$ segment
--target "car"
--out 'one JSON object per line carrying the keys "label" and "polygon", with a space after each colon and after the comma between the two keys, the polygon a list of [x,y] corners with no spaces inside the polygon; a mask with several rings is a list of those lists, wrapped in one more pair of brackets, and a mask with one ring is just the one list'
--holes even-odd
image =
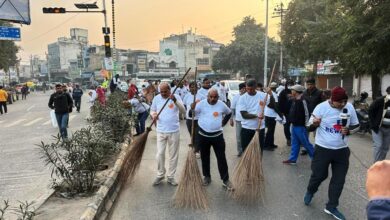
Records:
{"label": "car", "polygon": [[228,98],[227,96],[228,102],[229,103],[231,103],[233,99],[233,97],[237,94],[239,94],[239,84],[243,83],[245,81],[235,80],[222,80],[224,81],[220,81],[225,83],[225,86],[228,92]]}
{"label": "car", "polygon": [[127,83],[123,81],[121,83],[120,81],[119,89],[123,92],[127,92],[129,87]]}

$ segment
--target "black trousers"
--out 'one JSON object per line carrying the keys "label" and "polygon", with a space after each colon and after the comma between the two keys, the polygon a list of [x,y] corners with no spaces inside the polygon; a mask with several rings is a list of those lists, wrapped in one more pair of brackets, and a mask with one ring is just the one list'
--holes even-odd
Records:
{"label": "black trousers", "polygon": [[265,116],[265,123],[267,130],[265,138],[265,147],[269,148],[273,148],[275,144],[274,143],[274,136],[276,124],[275,117],[269,117]]}
{"label": "black trousers", "polygon": [[224,138],[222,134],[216,137],[206,137],[199,134],[199,143],[201,155],[203,176],[207,177],[211,177],[210,170],[210,153],[211,145],[213,148],[217,159],[218,169],[220,174],[220,178],[224,181],[225,181],[229,180],[228,167],[226,159],[225,150],[225,142]]}
{"label": "black trousers", "polygon": [[316,145],[314,155],[311,166],[312,172],[307,190],[308,192],[313,194],[317,192],[318,188],[323,181],[328,177],[328,171],[329,165],[331,165],[332,175],[329,186],[328,190],[328,194],[329,200],[325,207],[330,208],[336,208],[339,203],[339,198],[342,192],[349,166],[349,160],[350,152],[349,148],[344,148],[336,150],[327,149],[320,146]]}
{"label": "black trousers", "polygon": [[76,108],[78,112],[80,111],[81,103],[81,99],[74,99],[74,103]]}
{"label": "black trousers", "polygon": [[[198,151],[200,150],[198,145],[199,140],[199,136],[198,131],[199,131],[198,120],[194,120],[194,148],[195,152],[200,152]],[[188,131],[190,134],[191,136],[192,128],[192,120],[190,119],[186,119],[186,124]]]}
{"label": "black trousers", "polygon": [[0,102],[0,113],[3,114],[3,109],[4,107],[4,112],[7,113],[7,101],[3,101],[5,102]]}
{"label": "black trousers", "polygon": [[287,119],[286,118],[286,123],[282,126],[284,126],[284,132],[286,139],[287,140],[291,140],[291,134],[290,130],[291,122]]}
{"label": "black trousers", "polygon": [[[241,144],[243,152],[245,151],[249,144],[255,134],[256,130],[246,129],[247,128],[242,128],[241,133]],[[263,152],[264,144],[265,129],[261,129],[259,133],[259,137],[260,147],[261,152]]]}
{"label": "black trousers", "polygon": [[28,93],[22,93],[22,100],[26,100],[27,94]]}

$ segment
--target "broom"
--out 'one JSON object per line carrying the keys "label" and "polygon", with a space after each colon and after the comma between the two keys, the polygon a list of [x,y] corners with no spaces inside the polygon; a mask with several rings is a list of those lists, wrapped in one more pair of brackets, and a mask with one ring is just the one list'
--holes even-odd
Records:
{"label": "broom", "polygon": [[[121,171],[121,176],[120,181],[122,185],[126,183],[128,180],[132,181],[140,165],[145,148],[149,132],[151,131],[152,126],[156,123],[157,119],[165,107],[168,103],[170,99],[171,98],[168,98],[163,106],[160,110],[157,115],[153,120],[149,127],[146,128],[145,132],[141,134],[138,138],[134,140],[132,147],[126,152],[124,157],[123,160],[124,161],[121,167],[122,173]],[[190,72],[191,68],[189,68],[186,72],[182,78],[179,83],[181,83],[185,78],[188,74]],[[178,87],[176,87],[172,93],[173,94],[174,94]]]}
{"label": "broom", "polygon": [[[264,195],[265,191],[264,178],[262,164],[262,156],[260,150],[259,136],[259,132],[261,127],[262,119],[259,119],[258,127],[254,136],[243,154],[236,167],[233,173],[232,182],[235,190],[230,192],[230,195],[232,198],[244,203],[254,203],[260,199],[264,203]],[[268,97],[268,92],[264,101],[264,106],[261,111],[263,116],[264,113],[265,105],[267,101]],[[275,61],[269,83],[271,82],[273,77],[276,64]]]}
{"label": "broom", "polygon": [[[204,209],[202,210],[208,209],[208,203],[207,194],[205,189],[202,185],[202,179],[197,162],[195,153],[194,144],[195,122],[194,120],[195,116],[193,111],[192,120],[191,139],[185,165],[181,175],[179,183],[176,191],[173,198],[174,207],[179,208]],[[193,102],[194,104],[196,101],[196,93],[195,91]],[[195,68],[195,82],[196,80],[197,72],[197,68]]]}

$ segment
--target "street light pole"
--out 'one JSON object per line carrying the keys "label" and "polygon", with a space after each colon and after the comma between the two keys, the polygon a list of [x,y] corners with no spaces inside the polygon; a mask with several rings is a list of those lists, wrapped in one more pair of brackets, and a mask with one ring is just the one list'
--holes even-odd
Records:
{"label": "street light pole", "polygon": [[283,49],[282,34],[283,26],[282,28],[283,23],[283,19],[285,14],[288,10],[284,8],[284,7],[283,3],[282,3],[275,8],[274,9],[274,14],[273,18],[280,17],[280,38],[280,61],[279,74],[282,74],[283,72]]}
{"label": "street light pole", "polygon": [[264,60],[264,86],[268,86],[266,85],[267,81],[267,72],[268,66],[267,68],[268,54],[268,6],[269,0],[267,0],[265,1],[266,5],[266,14],[265,31],[265,43]]}

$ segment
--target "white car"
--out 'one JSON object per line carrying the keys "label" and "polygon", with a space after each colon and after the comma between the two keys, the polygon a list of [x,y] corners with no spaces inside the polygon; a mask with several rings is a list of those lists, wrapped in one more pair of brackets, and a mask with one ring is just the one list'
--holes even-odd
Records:
{"label": "white car", "polygon": [[127,83],[122,81],[121,83],[120,81],[119,89],[123,92],[127,92],[129,87]]}
{"label": "white car", "polygon": [[229,103],[231,103],[233,99],[233,97],[237,94],[239,94],[239,84],[244,83],[244,81],[236,80],[222,80],[224,81],[220,81],[225,83],[225,86],[228,92],[228,98],[227,96],[228,102]]}

